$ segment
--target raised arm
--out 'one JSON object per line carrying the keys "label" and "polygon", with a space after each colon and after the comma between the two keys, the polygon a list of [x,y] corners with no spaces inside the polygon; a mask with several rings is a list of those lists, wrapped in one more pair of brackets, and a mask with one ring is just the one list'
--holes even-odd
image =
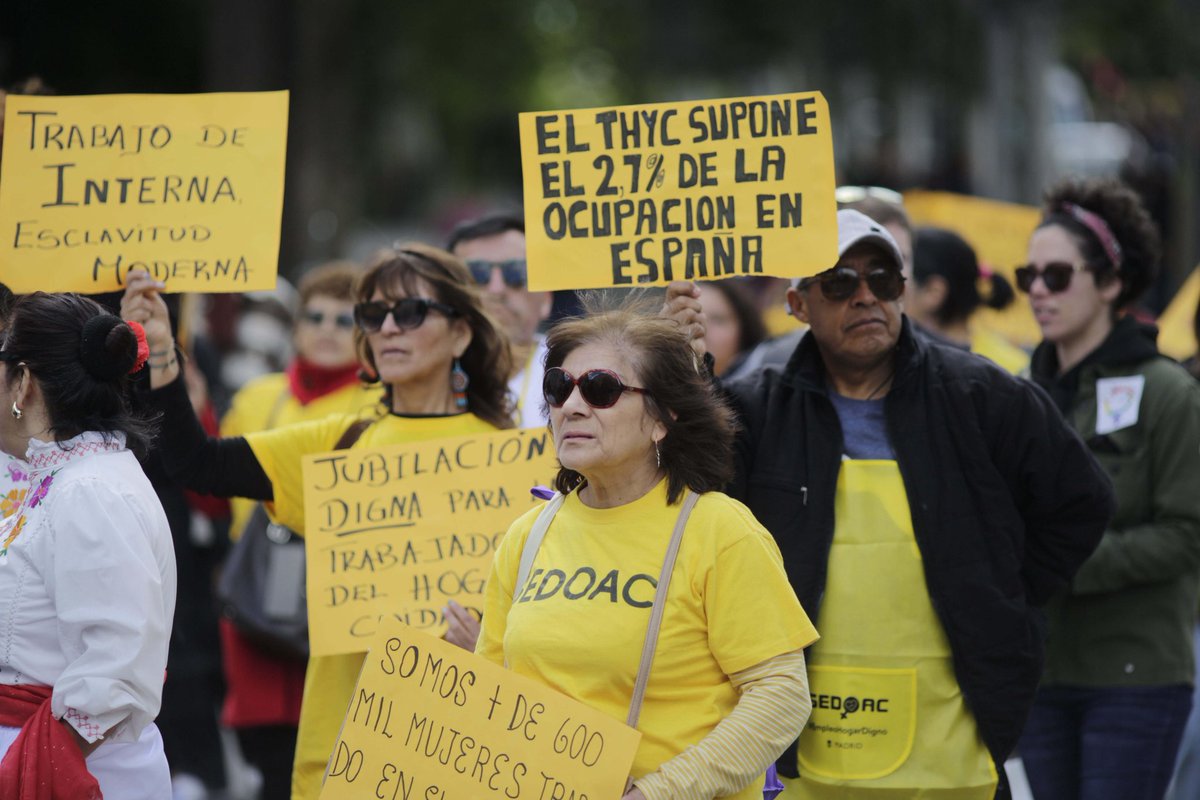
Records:
{"label": "raised arm", "polygon": [[665,302],[659,316],[675,320],[688,335],[696,355],[702,358],[707,352],[705,338],[706,330],[703,309],[699,299],[701,293],[695,283],[686,281],[674,281],[667,285]]}
{"label": "raised arm", "polygon": [[161,414],[160,432],[156,448],[171,479],[192,490],[224,497],[237,496],[261,500],[273,500],[273,490],[270,480],[244,438],[234,437],[224,439],[209,437],[197,419],[182,379],[179,358],[171,331],[169,313],[160,293],[163,285],[141,271],[130,273],[121,306],[123,318],[143,324],[150,350],[148,365],[152,390],[149,395],[151,406]]}

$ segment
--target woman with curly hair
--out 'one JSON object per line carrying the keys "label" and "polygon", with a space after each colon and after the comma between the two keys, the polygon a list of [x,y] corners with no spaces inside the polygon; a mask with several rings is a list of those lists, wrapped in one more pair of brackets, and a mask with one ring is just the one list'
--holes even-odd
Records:
{"label": "woman with curly hair", "polygon": [[[465,264],[445,251],[415,243],[397,250],[365,272],[355,291],[355,339],[365,378],[383,384],[382,401],[371,413],[337,413],[324,418],[221,439],[208,439],[196,421],[181,380],[165,306],[158,292],[162,287],[142,272],[130,277],[122,307],[123,316],[144,322],[150,346],[152,401],[163,413],[162,457],[169,474],[188,488],[220,496],[241,496],[271,503],[271,518],[297,532],[305,531],[302,456],[348,447],[369,448],[487,432],[514,426],[507,384],[512,359],[507,337],[483,309],[481,296]],[[292,798],[314,800],[362,665],[363,652],[310,658],[305,679],[292,777]]]}
{"label": "woman with curly hair", "polygon": [[1032,356],[1031,377],[1047,391],[1114,482],[1118,511],[1096,551],[1077,573],[1068,590],[1048,604],[1049,640],[1044,678],[1019,749],[1036,798],[1161,798],[1169,781],[1181,733],[1189,712],[1195,667],[1190,637],[1200,584],[1200,448],[1200,388],[1181,366],[1157,352],[1156,330],[1123,313],[1153,281],[1160,257],[1158,232],[1134,192],[1116,181],[1062,181],[1047,192],[1044,218],[1029,242],[1029,263],[1016,271],[1018,287],[1026,293],[1044,339]]}

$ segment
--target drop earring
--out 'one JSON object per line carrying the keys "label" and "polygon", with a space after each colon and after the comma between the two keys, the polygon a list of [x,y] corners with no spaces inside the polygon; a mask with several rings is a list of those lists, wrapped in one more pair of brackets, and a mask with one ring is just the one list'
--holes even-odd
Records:
{"label": "drop earring", "polygon": [[458,410],[463,411],[467,409],[468,405],[468,399],[466,393],[470,383],[469,375],[463,370],[459,359],[455,358],[451,373],[451,388],[453,393],[455,405]]}
{"label": "drop earring", "polygon": [[18,406],[16,401],[14,400],[11,407],[11,413],[13,418],[19,420],[23,417],[23,411]]}
{"label": "drop earring", "polygon": [[656,466],[661,468],[662,464],[660,445],[658,440],[654,440],[654,445],[656,457]]}

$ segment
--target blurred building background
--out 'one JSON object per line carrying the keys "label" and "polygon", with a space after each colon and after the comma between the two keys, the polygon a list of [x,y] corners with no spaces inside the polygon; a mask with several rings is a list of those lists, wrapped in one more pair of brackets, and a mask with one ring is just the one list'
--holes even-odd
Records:
{"label": "blurred building background", "polygon": [[37,74],[59,93],[166,92],[291,89],[292,99],[281,271],[288,275],[330,257],[361,255],[406,234],[438,241],[453,222],[499,203],[520,203],[517,111],[821,89],[831,103],[840,182],[948,190],[1035,204],[1042,186],[1060,173],[1120,174],[1143,192],[1162,226],[1168,246],[1165,276],[1147,303],[1158,311],[1200,254],[1200,0],[866,0],[856,3],[754,0],[507,0],[445,4],[376,0],[109,0],[10,0],[0,8],[0,86]]}

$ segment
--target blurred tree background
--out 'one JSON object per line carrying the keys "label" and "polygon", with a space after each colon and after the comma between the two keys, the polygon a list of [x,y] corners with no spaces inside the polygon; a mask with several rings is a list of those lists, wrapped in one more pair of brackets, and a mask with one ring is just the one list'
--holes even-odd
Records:
{"label": "blurred tree background", "polygon": [[37,74],[59,93],[166,92],[291,89],[292,95],[282,268],[285,273],[336,255],[360,255],[401,235],[439,240],[455,221],[499,204],[519,204],[520,170],[516,116],[518,111],[821,89],[831,104],[840,181],[944,189],[1033,204],[1046,182],[1063,173],[1120,174],[1144,192],[1168,239],[1167,275],[1150,305],[1160,307],[1200,254],[1200,0],[873,0],[852,4],[796,0],[507,0],[444,4],[367,0],[176,0],[168,3],[131,0],[10,0],[0,11],[0,86]]}

